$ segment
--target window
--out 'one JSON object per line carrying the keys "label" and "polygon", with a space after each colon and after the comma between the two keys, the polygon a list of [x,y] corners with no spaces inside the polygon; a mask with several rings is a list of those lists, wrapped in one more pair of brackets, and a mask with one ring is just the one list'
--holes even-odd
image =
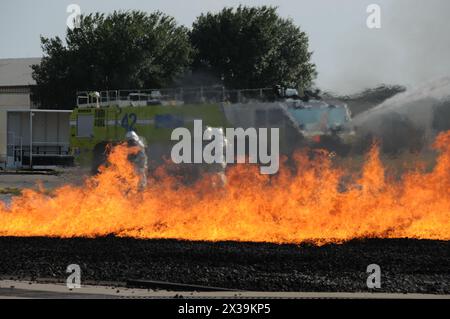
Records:
{"label": "window", "polygon": [[105,110],[95,110],[95,119],[94,123],[95,127],[105,127]]}
{"label": "window", "polygon": [[77,120],[77,137],[89,137],[93,136],[94,117],[93,115],[89,115],[85,114],[87,115],[78,115]]}

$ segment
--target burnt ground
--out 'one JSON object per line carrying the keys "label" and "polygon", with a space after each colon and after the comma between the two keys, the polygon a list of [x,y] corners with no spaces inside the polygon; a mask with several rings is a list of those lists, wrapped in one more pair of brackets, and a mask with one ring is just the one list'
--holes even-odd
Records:
{"label": "burnt ground", "polygon": [[67,275],[64,271],[69,264],[80,264],[83,280],[125,282],[131,279],[143,279],[203,285],[246,290],[283,291],[334,291],[347,292],[368,291],[366,284],[367,274],[366,269],[369,264],[378,264],[381,268],[381,291],[385,292],[450,294],[450,242],[407,239],[373,239],[355,240],[342,244],[330,244],[319,247],[307,244],[297,245],[283,245],[260,243],[218,242],[194,242],[170,240],[142,240],[111,237],[94,239],[20,238],[0,237],[0,276],[4,279],[18,279],[53,278],[64,282]]}

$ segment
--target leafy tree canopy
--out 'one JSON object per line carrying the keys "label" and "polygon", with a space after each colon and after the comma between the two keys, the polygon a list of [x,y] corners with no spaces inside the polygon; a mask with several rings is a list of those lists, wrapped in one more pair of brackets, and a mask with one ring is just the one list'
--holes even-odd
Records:
{"label": "leafy tree canopy", "polygon": [[168,85],[190,65],[192,52],[187,29],[177,25],[174,19],[160,12],[148,13],[138,11],[116,12],[106,16],[99,13],[81,16],[79,27],[72,30],[68,28],[65,43],[58,37],[52,38],[41,37],[42,46],[44,57],[41,64],[33,66],[33,76],[37,83],[36,94],[41,103],[47,107],[66,107],[75,105],[75,90],[102,89],[151,88],[160,87]]}
{"label": "leafy tree canopy", "polygon": [[203,72],[207,71],[212,73],[229,88],[253,88],[270,87],[276,84],[306,88],[310,86],[316,75],[315,65],[310,62],[312,53],[308,51],[308,36],[289,19],[283,19],[276,13],[277,9],[273,7],[246,7],[240,6],[235,9],[231,8],[225,8],[218,13],[211,13],[203,14],[194,22],[191,34],[191,41],[196,52],[194,62],[194,71]]}

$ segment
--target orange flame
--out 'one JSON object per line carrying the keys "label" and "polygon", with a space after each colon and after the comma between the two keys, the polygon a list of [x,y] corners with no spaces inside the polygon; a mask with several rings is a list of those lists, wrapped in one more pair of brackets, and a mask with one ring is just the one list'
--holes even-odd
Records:
{"label": "orange flame", "polygon": [[168,238],[215,241],[223,240],[286,243],[299,243],[305,241],[312,241],[318,244],[330,242],[341,242],[355,238],[371,237],[398,238],[405,237],[450,240],[450,132],[439,134],[434,146],[440,152],[434,169],[430,172],[419,169],[405,174],[399,179],[385,177],[385,170],[379,158],[378,147],[374,146],[368,154],[367,160],[359,177],[353,176],[353,184],[342,185],[342,180],[350,174],[342,169],[334,168],[328,155],[325,151],[318,152],[312,160],[304,153],[297,153],[295,157],[296,167],[295,173],[284,165],[277,176],[260,175],[257,166],[240,165],[230,168],[227,172],[228,184],[220,188],[212,186],[215,176],[204,177],[201,181],[190,187],[180,184],[161,170],[149,180],[147,189],[139,191],[139,181],[132,164],[126,159],[130,151],[125,145],[119,145],[111,151],[108,167],[103,167],[100,174],[87,179],[83,187],[67,186],[57,189],[49,195],[39,191],[25,190],[20,197],[15,197],[8,206],[0,201],[0,236],[96,237],[110,234],[139,238]]}

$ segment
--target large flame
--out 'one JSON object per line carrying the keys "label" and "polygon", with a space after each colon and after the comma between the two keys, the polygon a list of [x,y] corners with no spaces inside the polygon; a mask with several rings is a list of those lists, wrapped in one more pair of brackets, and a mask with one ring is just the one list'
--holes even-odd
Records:
{"label": "large flame", "polygon": [[355,238],[372,237],[395,238],[416,238],[450,240],[450,132],[439,134],[434,146],[440,152],[432,172],[418,168],[406,173],[400,178],[391,178],[386,175],[376,146],[372,148],[359,176],[331,166],[332,161],[326,152],[319,152],[312,158],[305,153],[298,153],[295,157],[297,170],[288,169],[285,164],[278,175],[273,177],[260,175],[257,167],[242,165],[230,168],[227,173],[228,183],[223,187],[213,187],[214,176],[204,178],[193,186],[185,186],[161,171],[149,180],[147,190],[139,190],[139,177],[127,159],[130,149],[123,145],[114,148],[109,157],[109,165],[102,168],[100,174],[86,180],[83,188],[68,185],[49,193],[40,191],[26,190],[8,205],[0,201],[0,236],[13,236],[94,237],[112,234],[138,238],[170,238],[215,241],[221,240],[296,243],[311,241],[316,243],[339,242]]}

